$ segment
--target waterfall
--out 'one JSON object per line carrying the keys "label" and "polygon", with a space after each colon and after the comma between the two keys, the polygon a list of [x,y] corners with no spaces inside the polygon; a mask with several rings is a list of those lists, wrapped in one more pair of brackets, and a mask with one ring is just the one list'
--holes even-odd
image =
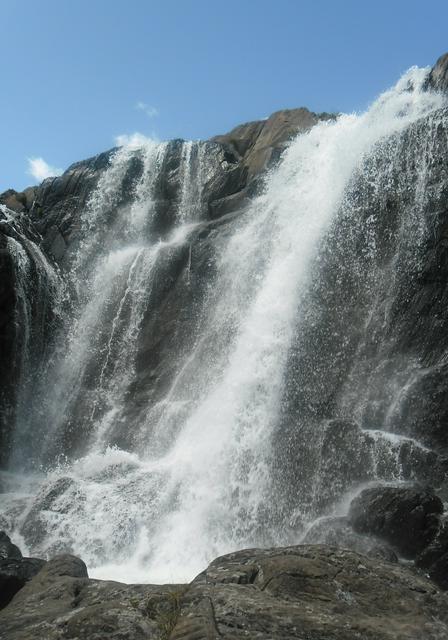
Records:
{"label": "waterfall", "polygon": [[[430,461],[432,453],[415,439],[395,433],[392,417],[415,364],[411,358],[400,368],[401,376],[384,407],[370,422],[366,419],[369,381],[385,359],[368,348],[369,337],[382,322],[376,315],[391,312],[369,297],[373,291],[394,299],[393,266],[409,251],[408,226],[397,226],[399,253],[376,270],[370,268],[378,256],[373,223],[359,217],[365,202],[360,185],[364,179],[371,198],[393,180],[411,127],[422,119],[439,118],[444,98],[422,90],[428,70],[413,68],[363,114],[346,115],[320,123],[291,142],[278,165],[267,174],[262,191],[247,209],[212,236],[213,256],[203,264],[204,273],[195,276],[196,242],[208,231],[203,191],[218,165],[212,148],[204,143],[182,142],[176,167],[169,165],[167,143],[143,142],[118,149],[84,210],[66,284],[70,303],[33,392],[32,409],[17,427],[16,452],[3,484],[7,487],[0,516],[28,552],[41,555],[69,549],[87,561],[91,576],[148,582],[189,580],[216,556],[242,547],[297,542],[310,521],[328,511],[353,487],[372,480],[397,481],[409,478],[409,467]],[[350,299],[335,316],[353,322],[353,336],[322,321],[315,304],[338,293],[327,284],[338,273],[330,267],[338,232],[346,235],[339,247],[349,268],[351,228],[364,232],[363,265],[352,264],[361,303],[349,318]],[[191,303],[189,331],[176,324],[175,365],[161,372],[144,346],[153,325],[165,279],[176,280]],[[412,201],[413,241],[421,244],[428,233],[421,215],[429,150],[425,148],[415,184],[405,186]],[[158,224],[164,200],[163,171],[170,171],[177,186],[174,211],[166,213],[172,225]],[[312,338],[320,332],[321,350],[314,350]],[[160,362],[173,358],[169,343]],[[354,452],[339,456],[341,442]],[[194,284],[201,278],[202,294],[198,296]],[[147,381],[158,380],[157,393]]]}

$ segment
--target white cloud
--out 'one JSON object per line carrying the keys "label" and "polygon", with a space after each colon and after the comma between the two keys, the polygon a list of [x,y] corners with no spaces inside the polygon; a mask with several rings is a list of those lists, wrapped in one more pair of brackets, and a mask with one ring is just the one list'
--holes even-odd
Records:
{"label": "white cloud", "polygon": [[63,171],[62,169],[54,167],[50,165],[41,157],[37,157],[33,158],[28,158],[28,171],[27,173],[40,182],[49,177],[62,175]]}
{"label": "white cloud", "polygon": [[148,118],[153,118],[159,115],[159,112],[157,108],[153,106],[147,104],[141,101],[138,101],[135,106],[136,109],[144,112]]}
{"label": "white cloud", "polygon": [[157,137],[153,134],[150,138],[141,133],[137,132],[129,135],[127,134],[122,134],[115,137],[115,144],[118,146],[127,146],[131,148],[140,148],[145,146],[151,143],[157,142]]}

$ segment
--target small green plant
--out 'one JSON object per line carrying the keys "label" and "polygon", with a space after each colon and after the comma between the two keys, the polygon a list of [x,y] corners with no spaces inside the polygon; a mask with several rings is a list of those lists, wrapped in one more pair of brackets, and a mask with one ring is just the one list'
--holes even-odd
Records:
{"label": "small green plant", "polygon": [[[160,632],[160,640],[168,640],[168,639],[178,620],[181,610],[181,599],[185,592],[185,588],[178,588],[180,589],[171,590],[164,594],[159,594],[149,597],[144,604],[143,610],[145,615],[155,622]],[[129,603],[135,608],[140,608],[139,602],[134,599]]]}

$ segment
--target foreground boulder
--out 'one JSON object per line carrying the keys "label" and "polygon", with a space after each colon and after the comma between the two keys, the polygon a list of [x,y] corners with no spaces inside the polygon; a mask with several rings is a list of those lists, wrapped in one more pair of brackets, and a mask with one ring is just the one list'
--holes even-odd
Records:
{"label": "foreground boulder", "polygon": [[[445,595],[439,593],[429,581],[415,576],[408,570],[395,564],[372,559],[350,551],[322,545],[307,545],[277,549],[240,551],[217,559],[193,583],[186,595],[184,607],[175,631],[179,632],[188,620],[199,616],[199,604],[206,595],[211,600],[216,630],[224,637],[291,638],[329,640],[360,638],[366,640],[440,638],[441,631],[446,634],[448,615],[437,608],[447,599]],[[180,634],[172,636],[193,638],[193,634],[184,636]]]}
{"label": "foreground boulder", "polygon": [[439,526],[439,517],[443,512],[443,503],[431,490],[417,488],[377,487],[364,490],[352,501],[349,512],[349,521],[356,532],[377,536],[385,540],[406,558],[414,558],[432,541],[436,534]]}
{"label": "foreground boulder", "polygon": [[35,576],[43,567],[47,561],[36,558],[2,558],[0,561],[0,609],[6,606],[12,599],[17,592],[23,588],[25,584]]}
{"label": "foreground boulder", "polygon": [[6,606],[17,592],[32,578],[39,572],[46,563],[44,560],[33,558],[24,558],[20,550],[16,545],[12,543],[9,537],[4,531],[0,531],[0,609]]}
{"label": "foreground boulder", "polygon": [[147,640],[151,638],[166,638],[177,616],[178,601],[181,590],[174,585],[163,587],[148,585],[131,585],[89,579],[85,564],[79,558],[66,554],[51,559],[39,574],[24,587],[0,614],[0,640],[53,640],[66,638],[92,640]]}
{"label": "foreground boulder", "polygon": [[448,636],[448,595],[441,592],[428,579],[416,575],[408,568],[364,556],[357,553],[324,545],[306,545],[282,548],[244,550],[218,558],[189,585],[131,585],[88,579],[84,563],[73,556],[59,556],[50,561],[40,573],[23,588],[0,614],[0,638],[11,640],[60,640],[68,638],[80,640],[146,640],[150,639],[193,640],[223,638],[295,638],[301,640],[434,640]]}

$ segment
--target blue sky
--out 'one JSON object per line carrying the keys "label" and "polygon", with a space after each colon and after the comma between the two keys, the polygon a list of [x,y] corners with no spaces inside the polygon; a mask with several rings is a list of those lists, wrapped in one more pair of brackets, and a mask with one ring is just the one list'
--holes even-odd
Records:
{"label": "blue sky", "polygon": [[201,139],[226,131],[241,122],[262,118],[279,109],[305,106],[316,111],[362,111],[383,89],[393,84],[407,67],[431,65],[448,47],[448,1],[395,0],[357,1],[247,0],[0,0],[0,52],[1,78],[0,101],[0,192],[9,187],[20,189],[39,181],[30,174],[30,159],[34,159],[33,174],[45,175],[45,163],[62,170],[74,162],[112,147],[117,136],[139,132],[162,139],[177,137]]}

